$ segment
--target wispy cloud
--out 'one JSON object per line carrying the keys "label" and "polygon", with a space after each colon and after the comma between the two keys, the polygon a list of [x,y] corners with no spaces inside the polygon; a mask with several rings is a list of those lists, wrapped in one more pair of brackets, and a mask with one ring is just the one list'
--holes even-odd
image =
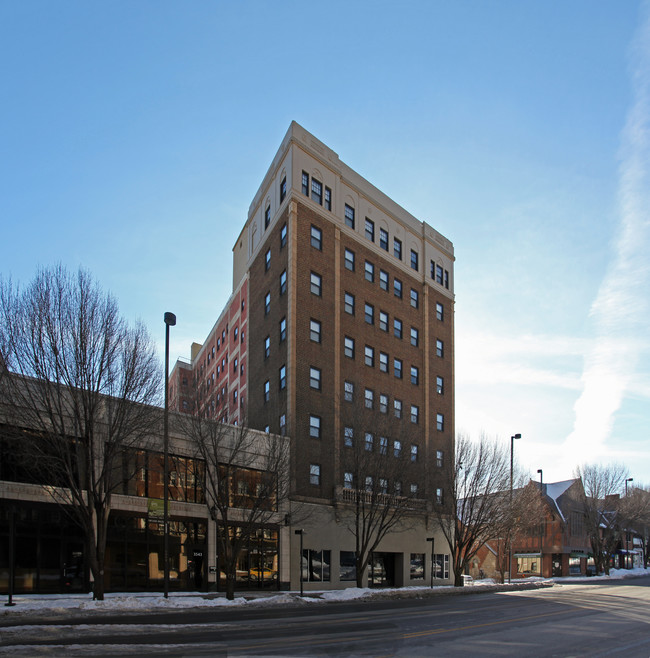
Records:
{"label": "wispy cloud", "polygon": [[644,2],[641,9],[640,22],[630,53],[633,100],[621,137],[619,184],[619,223],[610,264],[591,308],[590,317],[593,324],[595,339],[585,355],[581,394],[574,406],[575,416],[573,430],[564,443],[566,453],[578,455],[588,447],[591,454],[603,454],[607,452],[616,415],[627,395],[645,390],[640,384],[637,370],[640,354],[648,349],[648,339],[650,288],[650,146],[650,3]]}

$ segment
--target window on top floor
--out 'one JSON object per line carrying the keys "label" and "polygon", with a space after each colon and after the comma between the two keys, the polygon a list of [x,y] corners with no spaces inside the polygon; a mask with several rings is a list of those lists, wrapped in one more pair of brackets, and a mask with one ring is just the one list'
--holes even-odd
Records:
{"label": "window on top floor", "polygon": [[375,234],[375,225],[373,221],[366,217],[365,222],[365,237],[369,240],[374,242]]}
{"label": "window on top floor", "polygon": [[379,242],[380,246],[383,250],[388,251],[389,233],[384,229],[380,227],[379,234]]}
{"label": "window on top floor", "polygon": [[269,226],[271,218],[271,212],[270,205],[268,205],[265,210],[264,216],[265,230]]}
{"label": "window on top floor", "polygon": [[303,195],[308,196],[309,196],[309,175],[306,171],[302,171],[302,191]]}
{"label": "window on top floor", "polygon": [[331,189],[327,187],[325,187],[324,202],[324,206],[326,210],[331,211],[332,207],[332,196]]}
{"label": "window on top floor", "polygon": [[419,267],[419,257],[418,252],[412,249],[411,250],[411,257],[410,261],[411,267],[413,270],[418,271]]}
{"label": "window on top floor", "polygon": [[280,203],[282,203],[286,197],[287,191],[287,182],[286,175],[282,180],[280,184]]}
{"label": "window on top floor", "polygon": [[311,199],[320,205],[322,205],[323,196],[322,193],[322,183],[314,178],[312,178],[311,189]]}
{"label": "window on top floor", "polygon": [[402,243],[399,239],[394,237],[393,240],[394,255],[397,259],[401,260],[402,258]]}
{"label": "window on top floor", "polygon": [[354,230],[355,227],[355,212],[354,208],[345,203],[345,224]]}

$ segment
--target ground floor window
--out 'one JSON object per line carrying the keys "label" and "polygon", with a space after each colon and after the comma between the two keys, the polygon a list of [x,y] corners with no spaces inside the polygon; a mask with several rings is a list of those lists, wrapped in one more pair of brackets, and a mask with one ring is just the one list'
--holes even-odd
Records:
{"label": "ground floor window", "polygon": [[340,566],[339,577],[340,581],[356,581],[356,556],[354,551],[340,551]]}
{"label": "ground floor window", "polygon": [[[240,552],[237,562],[235,578],[237,588],[252,588],[256,589],[277,587],[279,559],[278,554],[278,533],[276,529],[259,527],[252,532]],[[226,573],[221,565],[222,563],[217,555],[217,561],[219,565],[219,589],[226,589]],[[220,550],[224,551],[221,535],[224,531],[223,526],[219,526],[219,542]],[[241,533],[241,529],[234,527],[230,527],[230,534]]]}
{"label": "ground floor window", "polygon": [[425,560],[424,553],[411,553],[410,558],[410,580],[424,580],[424,570]]}
{"label": "ground floor window", "polygon": [[580,557],[569,557],[569,575],[581,575],[581,561]]}
{"label": "ground floor window", "polygon": [[434,570],[433,577],[437,579],[449,579],[449,554],[434,554]]}
{"label": "ground floor window", "polygon": [[517,563],[517,573],[523,576],[534,575],[532,574],[538,575],[540,572],[540,556],[537,554],[533,554],[529,555],[516,555]]}
{"label": "ground floor window", "polygon": [[303,582],[330,582],[331,554],[331,550],[324,550],[318,551],[304,548],[301,561],[302,575]]}

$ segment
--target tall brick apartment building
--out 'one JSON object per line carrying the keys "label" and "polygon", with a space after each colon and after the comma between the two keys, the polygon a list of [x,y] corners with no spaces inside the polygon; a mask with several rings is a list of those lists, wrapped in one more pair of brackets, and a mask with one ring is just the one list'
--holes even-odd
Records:
{"label": "tall brick apartment building", "polygon": [[[191,381],[198,382],[199,405],[216,415],[226,412],[229,422],[247,422],[250,427],[292,437],[291,477],[294,504],[314,505],[318,512],[303,523],[305,547],[328,557],[328,581],[332,587],[341,585],[338,566],[355,541],[337,525],[336,509],[346,489],[357,485],[346,470],[346,449],[352,438],[386,454],[407,451],[410,457],[397,482],[385,482],[384,487],[422,500],[424,506],[443,503],[442,470],[454,456],[454,345],[453,244],[430,226],[418,220],[342,162],[334,152],[293,121],[249,209],[248,218],[233,249],[233,294],[203,345],[192,344],[191,363],[178,361],[170,380],[170,400],[179,411],[189,411],[196,400]],[[437,532],[424,512],[420,529],[387,537],[381,546],[393,585],[409,584],[425,575],[412,566],[430,547],[425,537]],[[435,545],[443,551],[442,535]]]}

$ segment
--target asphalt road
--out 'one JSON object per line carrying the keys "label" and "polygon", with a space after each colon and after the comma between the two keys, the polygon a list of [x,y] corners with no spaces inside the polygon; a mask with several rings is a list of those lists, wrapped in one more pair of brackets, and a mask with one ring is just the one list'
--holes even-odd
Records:
{"label": "asphalt road", "polygon": [[250,610],[182,610],[171,614],[89,616],[61,619],[32,619],[21,629],[0,628],[0,654],[26,656],[57,655],[76,656],[156,655],[165,656],[459,656],[541,656],[601,656],[650,657],[650,577],[630,580],[562,585],[548,589],[502,593],[486,593],[418,599],[321,604]]}

